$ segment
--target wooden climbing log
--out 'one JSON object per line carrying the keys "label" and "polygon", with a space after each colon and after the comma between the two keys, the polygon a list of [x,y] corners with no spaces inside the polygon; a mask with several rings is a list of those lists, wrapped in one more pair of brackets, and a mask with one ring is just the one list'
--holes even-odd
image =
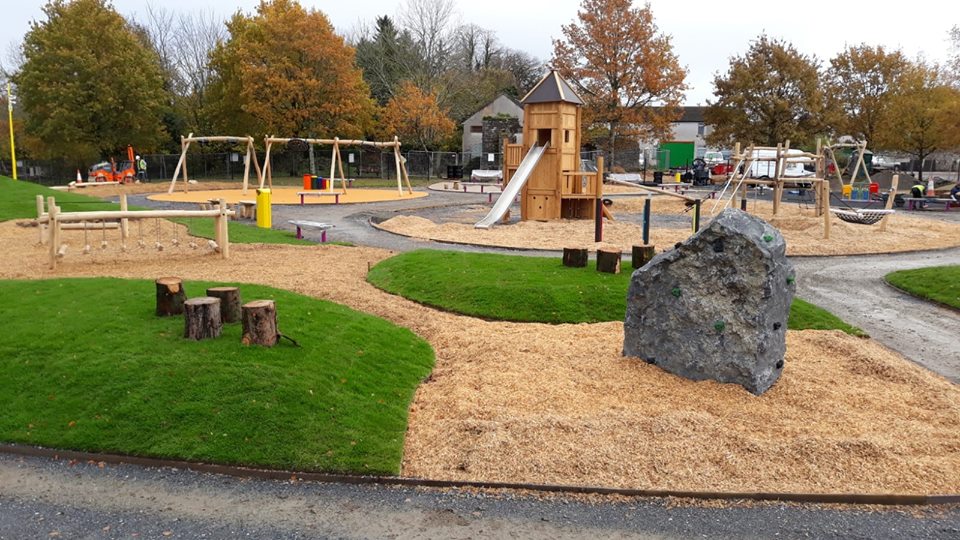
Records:
{"label": "wooden climbing log", "polygon": [[608,248],[602,248],[597,251],[597,271],[616,274],[620,273],[622,251],[620,249]]}
{"label": "wooden climbing log", "polygon": [[254,344],[272,347],[279,341],[279,333],[277,329],[277,318],[275,302],[271,300],[256,300],[245,304],[241,308],[242,330],[242,342],[245,346]]}
{"label": "wooden climbing log", "polygon": [[241,318],[241,312],[240,293],[238,287],[213,287],[206,290],[207,296],[220,299],[220,309],[221,319],[223,323],[230,323],[239,322]]}
{"label": "wooden climbing log", "polygon": [[188,339],[201,340],[219,337],[222,330],[222,325],[220,305],[220,298],[208,297],[191,298],[183,303],[185,324],[184,337]]}
{"label": "wooden climbing log", "polygon": [[163,277],[155,280],[156,288],[156,316],[166,316],[179,315],[184,312],[184,304],[186,297],[181,278],[175,277]]}
{"label": "wooden climbing log", "polygon": [[631,259],[632,268],[636,269],[642,267],[654,257],[655,253],[655,249],[654,245],[648,244],[644,244],[642,245],[636,245],[632,246],[632,261]]}
{"label": "wooden climbing log", "polygon": [[562,262],[564,266],[571,267],[584,267],[587,265],[588,257],[588,252],[587,248],[573,247],[565,247],[563,249]]}

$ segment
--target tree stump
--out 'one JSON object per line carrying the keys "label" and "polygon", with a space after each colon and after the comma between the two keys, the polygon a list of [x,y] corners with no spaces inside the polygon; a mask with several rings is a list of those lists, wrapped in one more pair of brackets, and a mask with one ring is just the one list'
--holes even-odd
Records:
{"label": "tree stump", "polygon": [[563,250],[562,261],[564,266],[571,267],[586,267],[588,260],[588,250],[585,248],[564,247]]}
{"label": "tree stump", "polygon": [[636,245],[632,246],[632,267],[635,269],[642,267],[654,257],[655,253],[655,249],[653,245],[649,244],[644,244],[642,245]]}
{"label": "tree stump", "polygon": [[247,345],[255,344],[272,347],[279,341],[279,333],[277,329],[277,318],[275,302],[271,300],[256,300],[245,304],[241,307],[242,329],[242,344]]}
{"label": "tree stump", "polygon": [[606,248],[602,248],[597,251],[597,271],[616,274],[620,273],[621,257],[622,253],[620,249]]}
{"label": "tree stump", "polygon": [[220,299],[220,307],[221,319],[223,323],[232,323],[240,321],[241,315],[240,293],[238,287],[213,287],[206,290],[207,296]]}
{"label": "tree stump", "polygon": [[184,338],[199,340],[219,337],[222,329],[222,324],[220,312],[220,299],[212,297],[197,297],[185,301],[183,305],[185,318],[185,327]]}
{"label": "tree stump", "polygon": [[163,277],[155,280],[156,288],[156,316],[167,316],[183,314],[186,297],[181,278],[175,277]]}

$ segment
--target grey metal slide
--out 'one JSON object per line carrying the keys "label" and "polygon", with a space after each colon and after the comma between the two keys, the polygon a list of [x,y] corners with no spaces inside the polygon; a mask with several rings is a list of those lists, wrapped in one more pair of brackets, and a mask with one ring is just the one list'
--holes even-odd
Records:
{"label": "grey metal slide", "polygon": [[549,141],[542,146],[534,145],[521,162],[516,171],[490,211],[485,217],[475,224],[475,228],[488,229],[503,217],[520,191],[523,187],[545,151],[549,146]]}

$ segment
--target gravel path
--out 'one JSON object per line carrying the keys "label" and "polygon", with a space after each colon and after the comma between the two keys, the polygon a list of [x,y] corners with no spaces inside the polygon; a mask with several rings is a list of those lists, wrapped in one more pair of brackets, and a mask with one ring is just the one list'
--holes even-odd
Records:
{"label": "gravel path", "polygon": [[691,506],[660,499],[539,498],[517,493],[488,493],[367,486],[250,480],[171,469],[113,466],[40,459],[0,456],[0,540],[30,538],[265,538],[278,539],[319,538],[687,538],[695,536],[713,538],[957,538],[960,533],[960,507],[926,509],[874,509],[772,504]]}

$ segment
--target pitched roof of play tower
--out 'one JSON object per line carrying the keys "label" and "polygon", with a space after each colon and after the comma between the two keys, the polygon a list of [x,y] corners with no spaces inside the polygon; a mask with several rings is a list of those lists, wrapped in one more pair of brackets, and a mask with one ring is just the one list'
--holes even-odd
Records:
{"label": "pitched roof of play tower", "polygon": [[521,101],[522,104],[542,103],[551,102],[566,102],[581,105],[584,103],[566,81],[562,79],[555,70],[551,70],[548,74],[541,79],[528,93]]}

